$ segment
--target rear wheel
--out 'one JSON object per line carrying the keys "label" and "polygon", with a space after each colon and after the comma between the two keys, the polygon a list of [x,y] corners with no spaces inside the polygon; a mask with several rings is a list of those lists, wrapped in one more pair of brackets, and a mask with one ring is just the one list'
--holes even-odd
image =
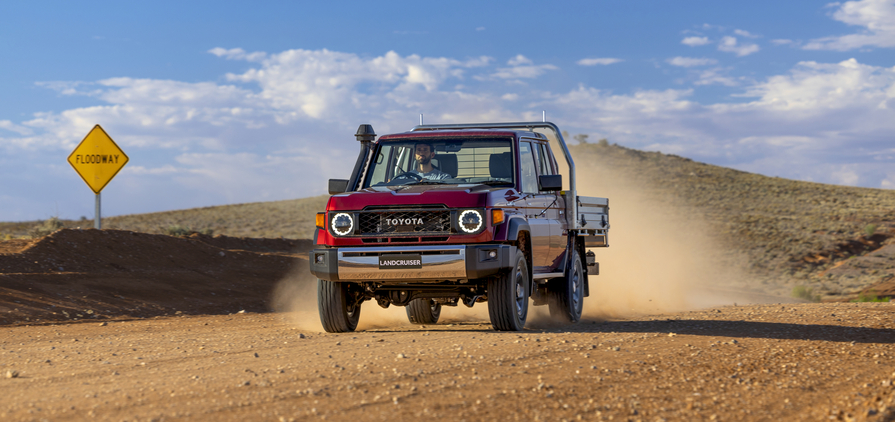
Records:
{"label": "rear wheel", "polygon": [[571,264],[565,277],[551,280],[548,284],[548,306],[550,315],[553,319],[567,323],[575,323],[579,321],[583,311],[584,277],[583,267],[579,255],[577,251],[573,251]]}
{"label": "rear wheel", "polygon": [[421,299],[413,299],[405,308],[409,321],[414,324],[436,324],[439,320],[442,305],[431,299],[425,298]]}
{"label": "rear wheel", "polygon": [[328,281],[318,279],[318,309],[321,322],[325,331],[332,333],[352,332],[356,329],[359,319],[361,303],[350,292],[349,287],[349,283]]}
{"label": "rear wheel", "polygon": [[500,331],[519,331],[523,330],[527,317],[528,309],[529,287],[531,282],[526,260],[522,251],[517,250],[514,259],[514,264],[510,272],[493,278],[488,282],[488,305],[490,320],[494,329]]}

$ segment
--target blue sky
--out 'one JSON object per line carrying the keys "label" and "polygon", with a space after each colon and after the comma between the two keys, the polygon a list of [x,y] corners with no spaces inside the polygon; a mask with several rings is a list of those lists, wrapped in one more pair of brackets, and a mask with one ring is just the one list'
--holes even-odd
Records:
{"label": "blue sky", "polygon": [[93,194],[65,161],[68,155],[94,125],[100,123],[130,157],[130,162],[103,191],[104,216],[236,203],[286,199],[322,194],[328,177],[347,177],[357,153],[352,134],[359,123],[371,123],[379,134],[410,129],[424,112],[427,123],[537,120],[545,109],[549,119],[571,133],[584,133],[629,147],[677,154],[701,161],[768,175],[827,183],[894,189],[895,177],[895,0],[866,0],[835,3],[812,1],[635,1],[502,2],[256,2],[2,2],[0,10],[0,221],[93,217]]}

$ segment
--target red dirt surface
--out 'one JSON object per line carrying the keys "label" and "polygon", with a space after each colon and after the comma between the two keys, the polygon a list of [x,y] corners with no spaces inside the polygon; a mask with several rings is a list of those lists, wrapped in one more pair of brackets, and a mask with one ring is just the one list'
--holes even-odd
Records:
{"label": "red dirt surface", "polygon": [[221,314],[241,311],[264,312],[271,310],[269,304],[273,288],[289,271],[307,264],[306,252],[312,244],[307,240],[259,239],[196,235],[180,237],[111,230],[80,230],[64,229],[38,240],[13,240],[0,242],[0,324],[96,319],[146,317],[181,313],[192,314]]}

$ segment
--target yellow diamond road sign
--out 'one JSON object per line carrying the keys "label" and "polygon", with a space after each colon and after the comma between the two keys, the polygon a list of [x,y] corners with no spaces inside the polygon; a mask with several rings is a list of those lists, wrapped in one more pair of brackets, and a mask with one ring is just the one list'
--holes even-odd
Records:
{"label": "yellow diamond road sign", "polygon": [[97,194],[107,185],[128,161],[128,157],[106,133],[100,126],[96,125],[68,157],[68,161],[92,190]]}

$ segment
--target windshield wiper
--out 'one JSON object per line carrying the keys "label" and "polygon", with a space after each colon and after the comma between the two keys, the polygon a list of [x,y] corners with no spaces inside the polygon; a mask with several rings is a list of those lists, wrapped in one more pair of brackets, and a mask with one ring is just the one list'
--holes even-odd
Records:
{"label": "windshield wiper", "polygon": [[435,184],[449,184],[443,181],[435,180],[424,179],[424,180],[419,181],[405,184],[405,186],[410,185],[416,185]]}
{"label": "windshield wiper", "polygon": [[494,180],[489,180],[485,181],[479,182],[475,182],[476,184],[493,185],[491,186],[512,184],[513,183],[508,181]]}

